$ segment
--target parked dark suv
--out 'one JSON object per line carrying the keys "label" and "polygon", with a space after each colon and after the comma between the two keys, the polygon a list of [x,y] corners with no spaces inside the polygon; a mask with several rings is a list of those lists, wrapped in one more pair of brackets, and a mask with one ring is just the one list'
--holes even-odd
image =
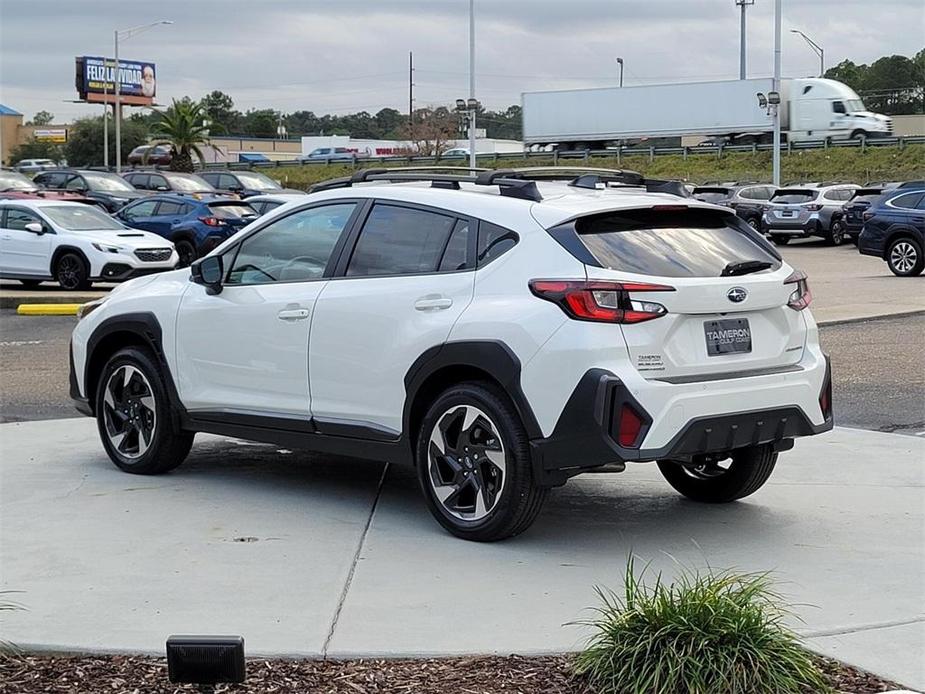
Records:
{"label": "parked dark suv", "polygon": [[217,195],[218,191],[214,187],[199,176],[194,174],[162,171],[131,171],[123,174],[123,178],[137,189],[155,192],[172,192],[189,195],[195,198]]}
{"label": "parked dark suv", "polygon": [[840,231],[847,238],[856,243],[863,226],[863,213],[881,197],[888,189],[881,187],[867,187],[855,190],[852,196],[844,205],[841,213],[833,213],[832,225],[833,231]]}
{"label": "parked dark suv", "polygon": [[245,198],[254,195],[272,193],[304,193],[304,191],[284,188],[276,181],[261,173],[250,171],[232,171],[203,171],[199,175],[220,192],[235,193]]}
{"label": "parked dark suv", "polygon": [[144,192],[137,190],[120,176],[111,173],[89,170],[68,170],[43,171],[34,177],[33,181],[43,188],[72,191],[82,194],[98,203],[110,213],[116,212],[132,200],[147,196]]}
{"label": "parked dark suv", "polygon": [[769,200],[777,189],[775,186],[767,184],[737,184],[732,186],[717,185],[695,187],[691,194],[693,198],[706,202],[723,205],[734,209],[737,215],[745,221],[754,229],[760,231],[762,215],[767,208]]}
{"label": "parked dark suv", "polygon": [[861,254],[876,256],[886,261],[890,270],[897,276],[912,276],[921,274],[925,266],[925,196],[925,189],[916,190],[896,189],[881,196],[863,215],[864,224],[859,238],[858,247]]}

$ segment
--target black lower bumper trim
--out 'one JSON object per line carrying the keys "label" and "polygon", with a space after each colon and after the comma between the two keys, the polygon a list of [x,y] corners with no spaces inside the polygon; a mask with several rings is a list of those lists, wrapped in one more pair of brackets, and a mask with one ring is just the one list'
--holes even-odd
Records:
{"label": "black lower bumper trim", "polygon": [[93,410],[87,398],[81,396],[73,358],[73,349],[71,344],[69,344],[69,394],[78,412],[88,416],[94,416]]}
{"label": "black lower bumper trim", "polygon": [[551,436],[531,441],[534,472],[540,483],[552,486],[564,483],[569,477],[612,463],[633,461],[638,462],[669,459],[689,459],[696,455],[725,452],[744,447],[787,441],[797,437],[814,435],[832,429],[834,422],[830,415],[821,425],[814,425],[800,407],[792,406],[708,416],[691,420],[662,448],[637,449],[621,447],[616,439],[618,415],[624,403],[629,404],[647,420],[639,437],[643,440],[651,420],[623,383],[611,372],[593,368],[584,375],[570,397]]}

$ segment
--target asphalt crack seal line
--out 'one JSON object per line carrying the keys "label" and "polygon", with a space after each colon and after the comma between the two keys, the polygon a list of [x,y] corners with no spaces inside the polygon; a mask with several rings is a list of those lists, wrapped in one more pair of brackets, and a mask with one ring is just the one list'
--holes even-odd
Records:
{"label": "asphalt crack seal line", "polygon": [[379,502],[390,463],[386,463],[379,480],[375,497],[355,551],[350,568],[333,616],[331,624],[321,650],[322,659],[326,660],[328,651],[336,629],[342,609],[347,597],[363,547]]}

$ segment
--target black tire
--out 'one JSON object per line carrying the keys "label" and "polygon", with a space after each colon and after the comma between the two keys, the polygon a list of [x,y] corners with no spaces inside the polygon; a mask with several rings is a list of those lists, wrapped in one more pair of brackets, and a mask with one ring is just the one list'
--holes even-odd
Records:
{"label": "black tire", "polygon": [[[110,358],[103,369],[96,389],[96,409],[98,429],[105,450],[114,464],[125,472],[148,475],[165,473],[179,466],[187,458],[195,435],[175,427],[163,374],[155,358],[148,350],[136,347],[129,347],[118,351]],[[112,377],[112,390],[107,391]],[[126,371],[130,373],[125,386]]]}
{"label": "black tire", "polygon": [[863,130],[856,130],[851,133],[850,139],[854,140],[855,139],[860,139],[868,137],[868,133]]}
{"label": "black tire", "polygon": [[54,277],[61,287],[66,290],[88,290],[92,284],[89,278],[89,267],[82,256],[73,252],[65,252],[56,259],[54,269]]}
{"label": "black tire", "polygon": [[180,239],[174,242],[174,243],[179,259],[176,267],[181,268],[190,266],[192,262],[196,260],[197,254],[195,247],[192,242],[186,239]]}
{"label": "black tire", "polygon": [[773,243],[780,246],[787,245],[789,242],[791,237],[786,235],[772,234],[771,233],[770,237]]}
{"label": "black tire", "polygon": [[915,239],[911,237],[901,237],[892,241],[887,249],[886,260],[889,268],[896,276],[918,276],[925,268],[925,257],[921,244]]}
{"label": "black tire", "polygon": [[834,219],[831,223],[830,228],[826,235],[826,240],[830,246],[839,246],[843,244],[846,238],[846,228],[843,219]]}
{"label": "black tire", "polygon": [[[534,523],[549,490],[538,485],[534,479],[527,435],[514,407],[502,392],[488,383],[466,382],[446,390],[430,406],[419,428],[415,454],[419,482],[429,509],[438,522],[453,535],[468,540],[485,542],[501,540],[521,533]],[[442,502],[438,496],[437,487],[447,490]],[[435,435],[440,444],[432,443],[431,437]],[[503,470],[495,462],[500,459],[503,463]],[[444,455],[452,450],[454,455]],[[458,445],[459,455],[454,454]],[[468,428],[462,428],[470,420]]]}
{"label": "black tire", "polygon": [[773,451],[770,444],[739,449],[733,452],[726,468],[719,466],[686,467],[677,461],[665,460],[657,463],[662,475],[675,490],[691,500],[706,503],[728,503],[745,497],[755,492],[767,481],[774,469],[777,459],[777,453]]}
{"label": "black tire", "polygon": [[29,279],[22,279],[18,281],[25,287],[29,289],[35,289],[41,284],[41,280]]}

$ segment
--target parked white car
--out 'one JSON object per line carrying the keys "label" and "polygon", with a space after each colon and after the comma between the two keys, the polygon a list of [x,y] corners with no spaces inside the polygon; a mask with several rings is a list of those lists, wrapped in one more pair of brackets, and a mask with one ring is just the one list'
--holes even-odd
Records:
{"label": "parked white car", "polygon": [[21,173],[35,173],[47,170],[58,168],[59,165],[54,161],[50,159],[25,159],[20,161],[14,166],[15,170]]}
{"label": "parked white car", "polygon": [[251,224],[188,269],[139,280],[86,307],[72,335],[71,392],[79,411],[96,417],[103,447],[118,468],[136,474],[167,473],[185,460],[197,431],[408,465],[415,469],[428,506],[439,523],[458,537],[486,542],[522,533],[535,520],[549,489],[585,472],[620,472],[627,462],[655,461],[670,485],[694,501],[732,502],[760,489],[794,438],[832,429],[830,362],[820,349],[806,275],[789,267],[774,247],[730,209],[654,191],[665,182],[646,182],[637,174],[595,170],[573,173],[574,181],[536,181],[536,170],[456,174],[366,171],[317,186],[314,193]]}
{"label": "parked white car", "polygon": [[84,204],[46,200],[1,200],[0,205],[0,277],[17,279],[26,285],[37,285],[40,281],[55,280],[65,289],[86,289],[95,281],[118,282],[149,273],[173,269],[179,260],[173,244],[158,235],[129,228],[100,210]]}

